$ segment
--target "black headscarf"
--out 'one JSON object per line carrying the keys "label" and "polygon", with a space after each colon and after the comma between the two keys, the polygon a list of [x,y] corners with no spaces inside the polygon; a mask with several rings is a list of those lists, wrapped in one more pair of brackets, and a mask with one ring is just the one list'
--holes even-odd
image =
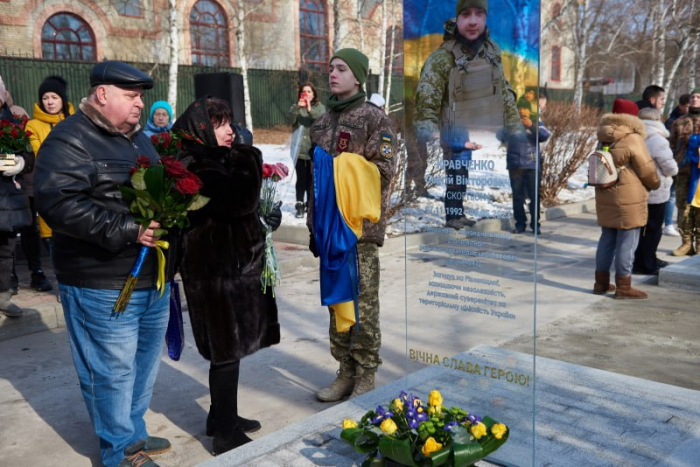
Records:
{"label": "black headscarf", "polygon": [[[211,122],[206,106],[206,102],[207,98],[200,98],[193,102],[177,120],[173,125],[171,131],[181,131],[192,135],[201,142],[200,144],[211,147],[218,147],[218,143],[214,132],[214,128]],[[183,143],[190,140],[185,140]]]}

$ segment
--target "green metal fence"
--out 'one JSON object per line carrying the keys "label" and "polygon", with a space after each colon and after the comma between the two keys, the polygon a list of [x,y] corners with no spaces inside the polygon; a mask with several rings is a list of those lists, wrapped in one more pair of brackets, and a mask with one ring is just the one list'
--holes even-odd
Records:
{"label": "green metal fence", "polygon": [[[34,103],[38,100],[38,88],[43,79],[50,75],[60,75],[68,82],[67,95],[76,107],[82,98],[86,96],[89,90],[89,72],[94,64],[87,62],[54,61],[20,57],[0,57],[0,73],[16,104],[25,108],[31,116]],[[315,84],[323,101],[328,95],[327,74],[279,70],[250,69],[248,73],[253,124],[257,128],[269,128],[286,124],[285,119],[286,112],[295,101],[299,83],[309,81]],[[195,99],[194,76],[201,73],[228,72],[240,72],[234,68],[218,68],[180,65],[178,69],[178,83],[177,112],[182,112]],[[146,72],[155,79],[155,87],[145,93],[146,111],[156,100],[166,100],[168,88],[168,64],[157,64],[131,63],[136,67]],[[403,77],[394,76],[393,81],[391,103],[401,102],[403,98]],[[368,88],[373,91],[372,84],[377,78],[371,76]],[[142,122],[147,116],[145,111]]]}

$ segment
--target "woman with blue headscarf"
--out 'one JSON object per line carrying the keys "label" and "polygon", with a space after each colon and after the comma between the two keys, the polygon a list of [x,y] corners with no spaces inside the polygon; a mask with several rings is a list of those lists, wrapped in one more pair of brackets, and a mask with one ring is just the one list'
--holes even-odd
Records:
{"label": "woman with blue headscarf", "polygon": [[151,106],[149,116],[144,129],[143,132],[149,137],[157,134],[169,132],[173,124],[173,110],[169,103],[165,101],[157,101]]}

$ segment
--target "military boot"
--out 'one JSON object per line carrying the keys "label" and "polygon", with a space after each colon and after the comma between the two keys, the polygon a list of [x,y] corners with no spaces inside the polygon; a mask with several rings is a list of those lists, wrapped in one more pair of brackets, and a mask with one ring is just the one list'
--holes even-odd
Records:
{"label": "military boot", "polygon": [[356,371],[356,379],[355,383],[354,388],[350,397],[353,398],[360,395],[370,391],[375,388],[375,377],[376,369],[369,369],[362,367],[358,365]]}
{"label": "military boot", "polygon": [[323,402],[333,402],[338,401],[351,394],[355,385],[355,367],[354,363],[341,363],[336,378],[329,387],[323,388],[316,392],[317,399]]}
{"label": "military boot", "polygon": [[303,218],[305,215],[305,205],[302,201],[297,201],[295,204],[295,217],[298,218]]}
{"label": "military boot", "polygon": [[0,313],[1,313],[9,317],[19,317],[23,315],[23,310],[19,307],[11,302],[12,293],[8,290],[0,293]]}
{"label": "military boot", "polygon": [[682,245],[680,246],[672,252],[672,256],[681,256],[692,255],[696,253],[693,249],[693,236],[689,234],[685,231],[681,230]]}

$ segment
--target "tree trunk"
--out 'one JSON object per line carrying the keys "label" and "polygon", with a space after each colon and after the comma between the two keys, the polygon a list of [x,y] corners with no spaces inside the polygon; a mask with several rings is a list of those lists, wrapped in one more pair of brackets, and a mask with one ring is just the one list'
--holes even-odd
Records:
{"label": "tree trunk", "polygon": [[238,2],[237,15],[237,22],[235,31],[236,41],[236,48],[239,61],[239,65],[243,79],[244,95],[245,119],[245,125],[249,131],[253,132],[253,127],[248,75],[248,67],[246,51],[245,32],[245,14],[244,6],[245,2]]}
{"label": "tree trunk", "polygon": [[[384,96],[384,84],[386,69],[385,65],[386,61],[386,52],[387,20],[386,2],[382,2],[381,9],[382,18],[381,31],[382,36],[380,42],[380,58],[379,62],[380,64],[377,94]],[[389,101],[385,98],[387,105]]]}
{"label": "tree trunk", "polygon": [[170,26],[169,34],[170,44],[170,61],[168,75],[168,103],[171,105],[174,115],[177,115],[176,107],[178,92],[177,88],[179,59],[179,44],[178,23],[177,0],[168,0],[169,6],[169,18]]}
{"label": "tree trunk", "polygon": [[339,4],[341,0],[333,0],[333,18],[334,22],[333,27],[334,32],[333,45],[333,51],[331,51],[331,55],[336,51],[340,49],[340,4]]}

